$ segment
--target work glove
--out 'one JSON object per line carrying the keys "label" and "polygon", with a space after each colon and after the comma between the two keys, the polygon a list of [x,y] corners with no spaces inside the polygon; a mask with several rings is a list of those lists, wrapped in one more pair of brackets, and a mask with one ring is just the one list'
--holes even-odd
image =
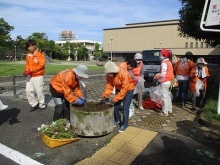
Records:
{"label": "work glove", "polygon": [[86,102],[86,98],[84,96],[80,99],[84,102]]}
{"label": "work glove", "polygon": [[77,105],[82,106],[84,103],[85,102],[81,99],[77,99],[76,102]]}
{"label": "work glove", "polygon": [[24,71],[23,74],[25,76],[31,75],[32,72],[30,71]]}

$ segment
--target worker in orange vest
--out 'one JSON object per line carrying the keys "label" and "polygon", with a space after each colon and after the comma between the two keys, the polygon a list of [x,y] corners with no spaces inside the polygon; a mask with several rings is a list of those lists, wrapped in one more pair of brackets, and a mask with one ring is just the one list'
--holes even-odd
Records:
{"label": "worker in orange vest", "polygon": [[[134,89],[134,84],[131,76],[128,71],[119,67],[113,62],[108,62],[103,66],[105,67],[106,79],[106,86],[104,91],[102,95],[102,99],[104,99],[109,98],[109,97],[112,92],[115,86],[116,92],[111,102],[114,104],[114,126],[115,128],[117,124],[120,124],[120,127],[119,132],[124,132],[127,127],[128,127],[129,111],[129,107],[132,100]],[[121,122],[119,115],[119,111],[121,107],[121,103],[123,103],[123,121]]]}
{"label": "worker in orange vest", "polygon": [[141,53],[136,53],[134,57],[134,59],[137,63],[137,67],[132,69],[132,71],[135,77],[134,78],[135,86],[133,100],[134,102],[138,101],[138,108],[142,110],[145,109],[142,106],[142,98],[140,99],[138,99],[138,93],[139,93],[143,92],[144,86],[144,81],[145,83],[144,77],[143,66],[144,66],[142,61],[143,59],[143,57]]}
{"label": "worker in orange vest", "polygon": [[135,84],[137,80],[136,81],[136,77],[133,73],[133,69],[137,67],[137,62],[134,60],[130,60],[126,62],[117,63],[119,64],[116,65],[123,69],[128,71],[132,77],[133,80]]}
{"label": "worker in orange vest", "polygon": [[191,56],[193,56],[192,52],[186,52],[185,56],[184,56],[179,60],[178,61],[174,66],[174,70],[175,76],[178,81],[178,100],[179,104],[183,109],[185,106],[188,94],[189,86],[189,81],[190,75],[189,77],[192,68],[195,64],[194,63],[191,59]]}
{"label": "worker in orange vest", "polygon": [[[35,40],[34,40],[31,39],[26,42],[26,47],[28,51],[28,52],[26,56],[26,60],[25,69],[23,73],[24,76],[27,76],[26,83],[26,94],[28,101],[31,106],[30,112],[34,111],[40,108],[40,109],[44,109],[46,108],[45,99],[44,95],[43,90],[44,85],[43,76],[45,72],[45,64],[46,58],[45,60],[45,55],[38,51],[37,46]],[[35,93],[36,91],[37,96],[36,98]]]}
{"label": "worker in orange vest", "polygon": [[210,76],[207,65],[209,63],[205,62],[204,58],[198,58],[197,61],[196,65],[192,68],[190,75],[190,89],[192,93],[192,111],[196,111],[196,98],[200,96],[200,93],[202,96],[199,103],[200,107],[200,109],[202,105],[206,94],[207,84],[207,80]]}
{"label": "worker in orange vest", "polygon": [[168,113],[172,113],[172,95],[170,90],[171,82],[174,78],[173,68],[172,64],[170,60],[171,53],[169,50],[165,49],[164,49],[160,51],[160,55],[159,57],[161,61],[161,63],[160,72],[154,76],[154,82],[156,78],[157,80],[160,84],[161,91],[162,95],[161,97],[162,103],[162,111],[161,115],[168,116]]}
{"label": "worker in orange vest", "polygon": [[88,68],[84,65],[80,64],[75,68],[66,70],[59,73],[53,76],[50,81],[50,92],[54,101],[55,105],[54,115],[53,117],[53,121],[55,121],[61,118],[66,118],[69,122],[70,118],[70,104],[75,104],[79,106],[81,106],[85,103],[86,99],[81,90],[79,80],[83,78],[88,78],[87,72]]}

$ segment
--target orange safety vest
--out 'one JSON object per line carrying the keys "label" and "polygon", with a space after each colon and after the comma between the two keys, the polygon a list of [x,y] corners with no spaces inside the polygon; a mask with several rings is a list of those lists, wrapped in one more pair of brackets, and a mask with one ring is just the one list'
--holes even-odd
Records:
{"label": "orange safety vest", "polygon": [[176,75],[189,76],[191,71],[192,67],[195,65],[193,61],[189,60],[185,63],[183,63],[180,59],[174,66],[174,68],[173,68]]}
{"label": "orange safety vest", "polygon": [[[174,79],[173,67],[171,61],[169,60],[164,60],[163,59],[162,64],[163,62],[167,64],[167,70],[163,80],[161,81],[164,82],[170,81]],[[161,67],[160,69],[160,74],[161,72]]]}
{"label": "orange safety vest", "polygon": [[143,64],[142,60],[138,67],[132,69],[133,74],[139,79],[141,74]]}
{"label": "orange safety vest", "polygon": [[60,93],[64,94],[65,99],[69,101],[70,103],[74,103],[77,99],[77,98],[81,98],[83,95],[80,89],[80,86],[79,81],[76,77],[76,75],[73,70],[74,69],[69,69],[64,71],[63,71],[57,74],[51,78],[50,83],[55,90]]}
{"label": "orange safety vest", "polygon": [[[191,92],[195,92],[196,88],[196,82],[197,82],[199,78],[200,77],[196,76],[196,66],[194,66],[191,71],[190,76],[191,77],[190,88]],[[205,78],[210,77],[209,70],[208,72],[208,67],[206,66],[204,66],[205,72],[207,76],[207,77]],[[207,83],[204,83],[204,87],[206,90],[207,86]]]}
{"label": "orange safety vest", "polygon": [[114,99],[116,102],[123,99],[126,95],[129,90],[133,90],[135,86],[133,82],[132,78],[128,71],[121,68],[119,68],[119,70],[114,77],[109,77],[111,76],[106,75],[106,86],[104,91],[101,97],[108,98],[112,92],[114,87],[119,91],[114,97]]}
{"label": "orange safety vest", "polygon": [[31,76],[34,77],[40,76],[44,75],[45,71],[45,60],[46,62],[45,58],[44,54],[43,54],[37,50],[36,49],[33,55],[32,55],[28,53],[26,56],[26,60],[25,71],[30,71],[32,72]]}

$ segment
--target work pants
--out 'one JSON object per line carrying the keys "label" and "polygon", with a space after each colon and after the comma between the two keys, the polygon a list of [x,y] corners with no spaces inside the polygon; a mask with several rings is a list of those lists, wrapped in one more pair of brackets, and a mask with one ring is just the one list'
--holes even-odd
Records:
{"label": "work pants", "polygon": [[[134,90],[130,90],[130,92],[129,90],[123,99],[119,101],[114,104],[114,114],[115,122],[119,122],[120,121],[119,116],[119,111],[121,107],[121,103],[123,103],[123,117],[122,126],[123,124],[126,129],[128,127],[129,113],[129,109],[133,96],[133,94]],[[116,91],[116,95],[118,92],[120,91]]]}
{"label": "work pants", "polygon": [[[35,77],[27,76],[26,87],[26,94],[29,104],[33,107],[35,107],[39,102],[39,107],[40,107],[45,104],[45,99],[44,95],[43,90],[44,85],[43,76],[39,76]],[[37,96],[36,98],[35,93],[35,91]]]}

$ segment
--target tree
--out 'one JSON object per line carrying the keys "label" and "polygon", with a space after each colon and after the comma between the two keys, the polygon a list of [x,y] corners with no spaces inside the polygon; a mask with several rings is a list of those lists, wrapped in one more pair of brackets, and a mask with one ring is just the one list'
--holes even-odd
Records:
{"label": "tree", "polygon": [[77,53],[78,51],[77,57],[78,55],[78,60],[88,60],[88,53],[89,55],[88,50],[84,45],[80,44],[78,44],[78,46],[77,51],[78,49]]}
{"label": "tree", "polygon": [[14,46],[15,48],[16,46],[16,50],[17,58],[19,58],[20,56],[21,61],[24,54],[26,54],[26,40],[19,35],[18,37],[17,35],[17,37],[13,44]]}
{"label": "tree", "polygon": [[95,43],[95,48],[93,52],[94,57],[95,55],[95,59],[96,59],[101,56],[101,53],[99,49],[100,49],[100,45],[97,43]]}
{"label": "tree", "polygon": [[0,54],[1,56],[5,55],[3,56],[11,55],[12,53],[11,49],[12,50],[15,50],[13,49],[12,48],[12,40],[10,36],[10,32],[14,29],[14,27],[9,25],[3,18],[0,18]]}
{"label": "tree", "polygon": [[12,39],[10,37],[10,33],[14,28],[15,27],[11,26],[5,21],[4,20],[3,18],[0,18],[0,46],[4,46],[7,45],[8,42],[11,42]]}
{"label": "tree", "polygon": [[204,40],[204,41],[212,46],[216,46],[220,44],[220,33],[203,31],[200,28],[200,22],[202,17],[203,7],[204,9],[205,0],[179,0],[181,3],[183,7],[181,8],[179,12],[180,18],[180,24],[178,28],[181,37],[189,37],[193,38],[197,40]]}

